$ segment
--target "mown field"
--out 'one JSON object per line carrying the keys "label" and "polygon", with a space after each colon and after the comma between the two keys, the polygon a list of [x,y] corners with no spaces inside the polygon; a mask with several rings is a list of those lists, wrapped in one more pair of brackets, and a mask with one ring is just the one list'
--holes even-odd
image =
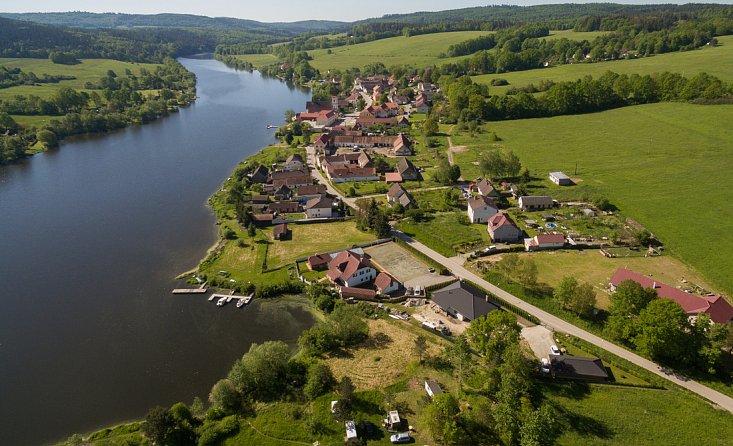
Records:
{"label": "mown field", "polygon": [[385,39],[354,45],[331,48],[329,55],[327,49],[312,50],[307,53],[313,57],[311,65],[323,72],[329,69],[338,69],[342,70],[354,67],[362,68],[369,64],[380,62],[389,67],[395,65],[411,65],[419,67],[434,64],[441,64],[458,60],[460,58],[440,58],[439,55],[447,50],[450,45],[483,35],[488,32],[472,31],[455,32],[430,34],[407,37],[397,37]]}
{"label": "mown field", "polygon": [[251,63],[255,68],[257,68],[275,63],[278,61],[277,57],[272,54],[247,54],[243,55],[238,55],[232,56],[239,60]]}
{"label": "mown field", "polygon": [[106,76],[108,70],[113,70],[119,77],[125,77],[127,68],[135,75],[139,75],[141,67],[151,71],[158,65],[153,64],[131,63],[105,59],[83,59],[79,65],[69,65],[55,64],[47,59],[13,58],[0,58],[0,65],[9,68],[20,68],[25,72],[34,72],[39,78],[42,74],[74,76],[75,80],[65,80],[58,83],[46,83],[42,84],[17,86],[0,90],[0,99],[8,98],[17,95],[28,95],[32,94],[41,97],[51,96],[59,87],[66,86],[82,91],[86,82],[97,82],[101,77]]}
{"label": "mown field", "polygon": [[[603,193],[626,215],[638,221],[659,237],[668,251],[678,256],[724,291],[733,292],[733,279],[730,275],[733,261],[724,247],[733,246],[733,233],[729,230],[733,207],[727,205],[733,198],[733,190],[726,186],[733,164],[733,106],[707,106],[682,103],[661,103],[619,109],[593,114],[489,123],[486,127],[504,139],[497,146],[513,150],[538,180],[532,194],[548,193],[559,198],[580,198],[586,193]],[[484,134],[473,136],[462,134],[453,136],[454,144],[467,145],[468,151],[454,155],[465,177],[472,178],[480,174],[476,161],[481,151],[489,147]],[[577,186],[561,188],[553,185],[546,179],[547,171],[561,170],[580,181]]]}
{"label": "mown field", "polygon": [[[491,87],[491,94],[502,94],[512,87],[522,87],[531,84],[538,85],[540,81],[546,80],[561,81],[572,81],[588,75],[599,77],[607,71],[612,71],[623,74],[650,74],[668,71],[681,73],[686,76],[693,76],[701,72],[706,72],[728,82],[733,81],[733,36],[723,36],[718,38],[721,46],[713,47],[704,47],[697,50],[662,54],[643,58],[595,63],[585,63],[558,65],[553,67],[507,73],[482,75],[473,77],[474,82],[489,84],[493,78],[502,78],[509,81],[509,86]],[[571,38],[572,33],[565,37]]]}

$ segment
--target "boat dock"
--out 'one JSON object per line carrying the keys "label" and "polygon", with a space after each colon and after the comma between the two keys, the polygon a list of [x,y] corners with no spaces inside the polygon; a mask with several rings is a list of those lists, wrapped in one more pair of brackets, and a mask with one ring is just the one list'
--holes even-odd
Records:
{"label": "boat dock", "polygon": [[[212,294],[208,300],[210,301],[217,300],[217,306],[223,306],[223,304],[231,302],[233,300],[238,300],[237,307],[240,308],[244,305],[250,303],[253,298],[253,294],[246,296],[237,295],[231,294]],[[221,302],[221,304],[218,303]]]}
{"label": "boat dock", "polygon": [[172,294],[204,294],[209,290],[206,288],[196,288],[188,289],[184,288],[180,288],[178,289],[174,289],[172,290]]}

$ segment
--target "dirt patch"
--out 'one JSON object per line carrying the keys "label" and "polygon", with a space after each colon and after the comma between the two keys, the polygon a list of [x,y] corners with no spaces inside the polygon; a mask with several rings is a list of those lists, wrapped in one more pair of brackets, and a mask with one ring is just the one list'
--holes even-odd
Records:
{"label": "dirt patch", "polygon": [[403,248],[394,243],[386,243],[365,249],[365,252],[371,256],[373,261],[379,266],[393,275],[402,283],[422,276],[426,274],[428,270],[428,266],[418,260]]}
{"label": "dirt patch", "polygon": [[467,151],[468,150],[466,146],[454,146],[449,148],[449,150],[453,153],[463,153]]}
{"label": "dirt patch", "polygon": [[[416,359],[413,348],[415,339],[418,335],[407,329],[399,326],[408,322],[389,320],[369,320],[370,338],[365,344],[345,351],[336,357],[328,358],[326,361],[338,380],[348,375],[352,380],[357,390],[376,389],[381,389],[398,380],[405,369],[407,363]],[[436,355],[441,351],[439,345],[431,342],[428,347],[429,354]]]}

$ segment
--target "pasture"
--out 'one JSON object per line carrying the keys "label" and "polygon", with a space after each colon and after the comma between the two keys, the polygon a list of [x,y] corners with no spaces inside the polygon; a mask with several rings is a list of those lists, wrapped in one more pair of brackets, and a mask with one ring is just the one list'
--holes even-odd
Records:
{"label": "pasture", "polygon": [[716,76],[727,82],[733,81],[733,36],[723,36],[718,38],[720,45],[715,47],[705,47],[692,51],[668,53],[643,58],[593,63],[565,64],[546,68],[497,74],[474,76],[473,80],[478,83],[490,84],[491,80],[497,78],[503,78],[509,82],[509,86],[490,87],[491,94],[503,94],[512,87],[521,87],[531,84],[538,85],[540,81],[552,80],[556,82],[563,81],[571,81],[590,75],[596,78],[608,71],[613,71],[620,74],[631,74],[636,73],[641,75],[665,72],[676,72],[690,77],[702,72]]}
{"label": "pasture", "polygon": [[[454,155],[465,177],[473,178],[481,174],[476,163],[482,150],[495,146],[513,150],[536,179],[530,190],[531,194],[548,194],[561,199],[581,198],[585,195],[604,194],[625,215],[633,218],[645,226],[663,242],[668,253],[673,253],[721,289],[715,291],[733,292],[733,278],[729,273],[733,267],[733,260],[725,248],[733,246],[733,233],[729,230],[733,207],[725,205],[733,200],[733,190],[726,186],[733,167],[733,107],[726,105],[710,106],[681,103],[661,103],[624,108],[591,114],[487,123],[485,130],[495,131],[504,140],[499,143],[487,143],[484,134],[473,135],[462,134],[453,136],[454,144],[466,145],[469,150]],[[568,187],[555,186],[546,179],[547,172],[561,170],[580,180],[579,185]]]}
{"label": "pasture", "polygon": [[273,64],[279,61],[278,60],[277,57],[272,54],[247,54],[243,55],[238,55],[232,56],[239,60],[251,63],[255,68],[257,68]]}
{"label": "pasture", "polygon": [[55,64],[47,59],[15,58],[0,58],[0,65],[9,68],[20,68],[25,72],[32,72],[39,76],[43,74],[73,76],[74,80],[64,80],[57,83],[49,83],[17,86],[0,90],[0,99],[10,98],[16,95],[35,95],[43,98],[51,96],[59,87],[66,86],[82,91],[86,82],[96,82],[107,74],[108,70],[112,70],[120,77],[125,77],[128,69],[135,75],[139,75],[142,67],[152,72],[157,65],[153,64],[135,63],[124,62],[106,59],[82,59],[80,64],[72,65]]}
{"label": "pasture", "polygon": [[328,49],[311,50],[307,53],[314,58],[309,63],[322,72],[332,69],[343,70],[354,67],[362,68],[367,65],[380,62],[388,67],[396,65],[410,65],[418,67],[453,62],[461,58],[440,58],[440,54],[445,52],[450,45],[483,35],[488,32],[474,31],[461,31],[420,35],[408,37],[401,36],[353,45],[330,48],[331,54]]}

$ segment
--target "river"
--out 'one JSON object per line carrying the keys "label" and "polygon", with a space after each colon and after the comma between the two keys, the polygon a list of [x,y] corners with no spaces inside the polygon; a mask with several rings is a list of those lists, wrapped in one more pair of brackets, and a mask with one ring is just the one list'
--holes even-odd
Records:
{"label": "river", "polygon": [[278,301],[258,302],[239,310],[232,305],[220,309],[200,296],[171,296],[175,275],[192,268],[216,240],[215,218],[205,202],[240,160],[275,140],[267,123],[281,123],[286,109],[301,109],[309,94],[255,73],[237,72],[214,60],[182,59],[182,63],[199,77],[195,104],[157,122],[102,136],[80,138],[17,165],[0,167],[0,444],[16,446],[46,444],[66,438],[70,434],[144,416],[149,407],[183,401],[189,404],[195,395],[205,400],[209,389],[253,343],[277,338],[292,343],[303,329],[314,323],[311,315],[301,307]]}

